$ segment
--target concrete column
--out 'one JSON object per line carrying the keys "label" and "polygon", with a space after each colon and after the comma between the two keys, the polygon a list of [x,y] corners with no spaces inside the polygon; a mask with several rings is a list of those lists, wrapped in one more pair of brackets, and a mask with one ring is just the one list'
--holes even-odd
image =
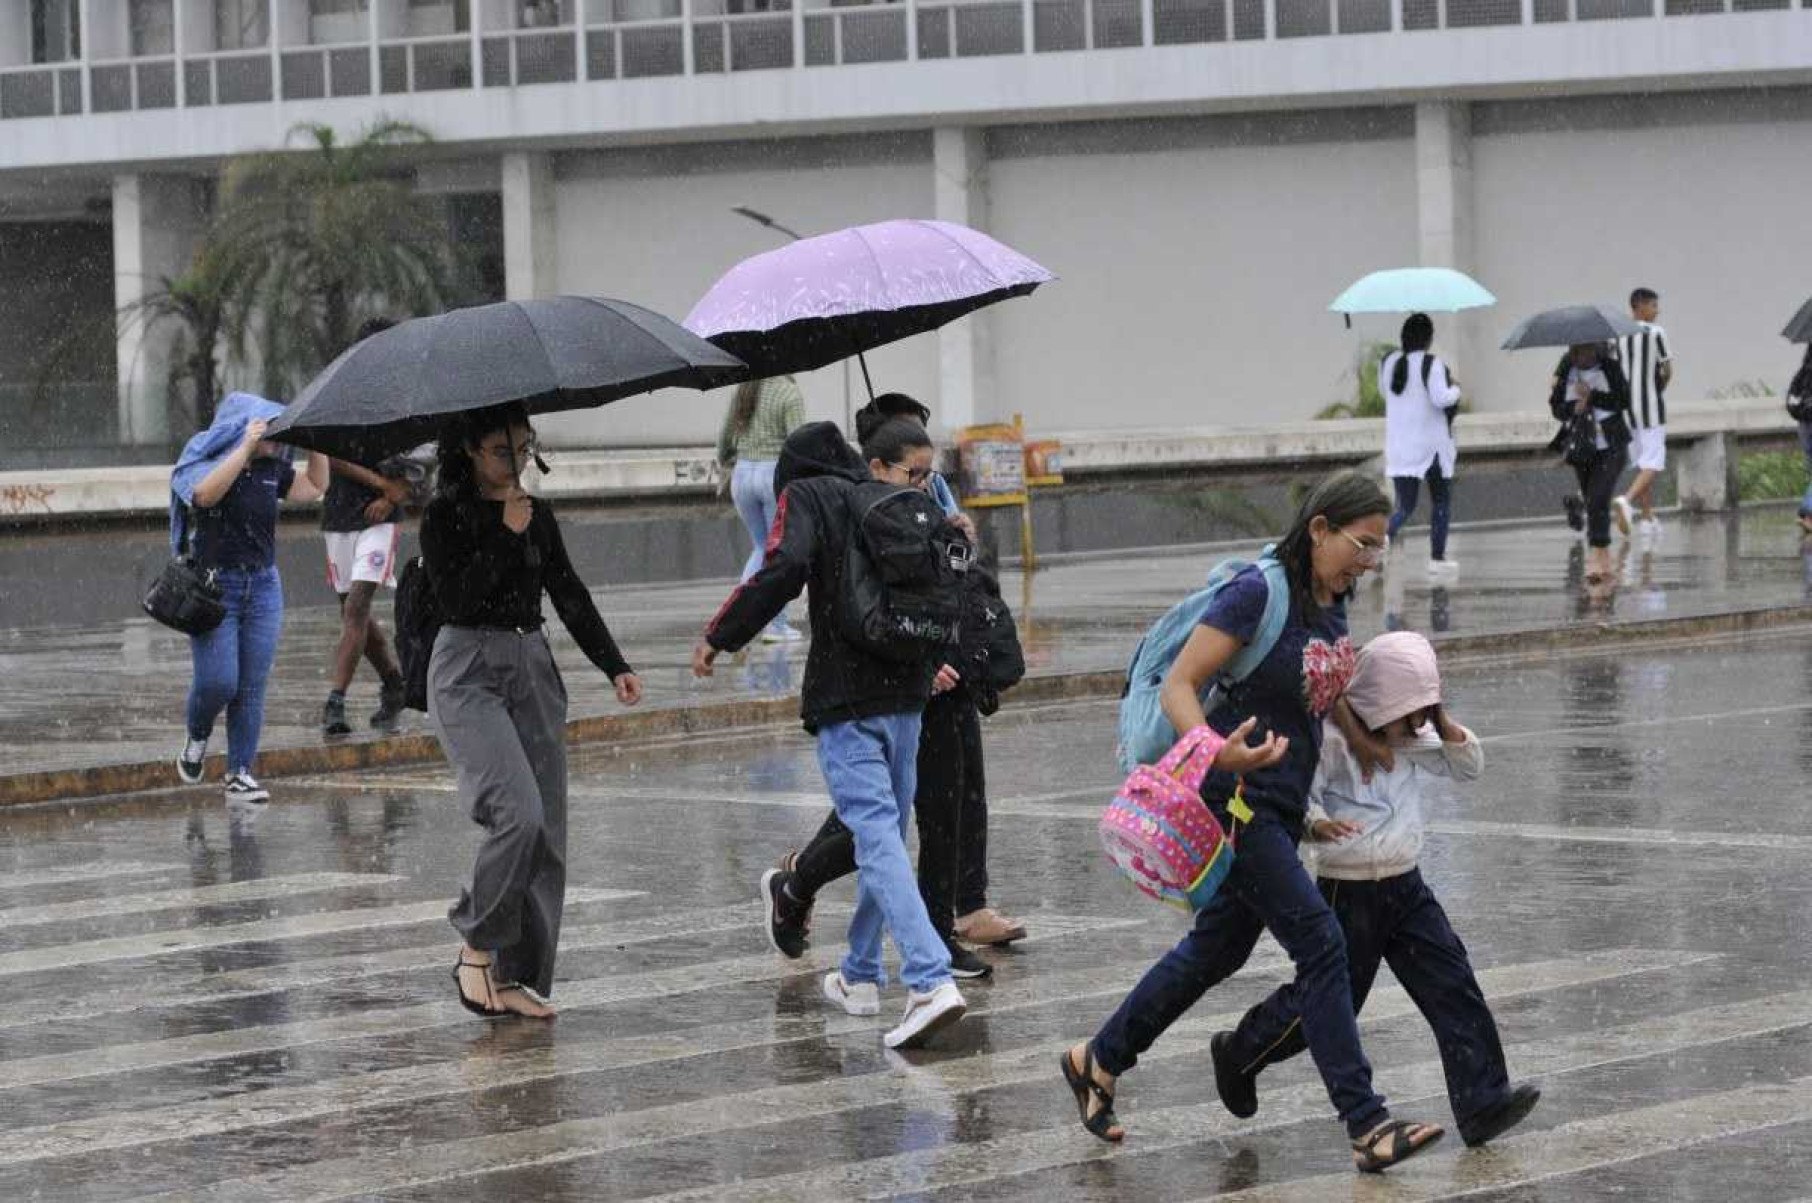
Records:
{"label": "concrete column", "polygon": [[[1415,105],[1415,140],[1419,263],[1424,266],[1452,268],[1472,273],[1474,213],[1470,113],[1466,102],[1428,102]],[[1477,376],[1469,352],[1482,344],[1478,337],[1477,317],[1458,314],[1444,317],[1437,315],[1437,347],[1466,388]]]}
{"label": "concrete column", "polygon": [[[935,418],[943,428],[953,430],[986,419],[992,399],[992,359],[988,325],[990,318],[984,309],[943,328],[939,333],[939,394]],[[934,201],[936,218],[985,230],[988,221],[985,139],[980,127],[937,128],[934,132]]]}
{"label": "concrete column", "polygon": [[501,187],[502,193],[506,299],[519,300],[555,295],[558,287],[555,201],[551,154],[544,152],[511,152],[502,156]]}
{"label": "concrete column", "polygon": [[[202,181],[171,175],[123,174],[114,178],[112,193],[113,257],[116,305],[121,311],[164,289],[166,281],[182,276],[189,268],[207,222],[206,193]],[[163,323],[148,329],[140,315],[121,319],[118,346],[119,422],[120,441],[125,444],[157,445],[185,432],[172,430],[168,392],[169,350],[179,332],[175,323]]]}
{"label": "concrete column", "polygon": [[1696,512],[1733,510],[1738,500],[1738,449],[1731,435],[1721,432],[1698,438],[1676,457],[1678,500],[1683,508]]}

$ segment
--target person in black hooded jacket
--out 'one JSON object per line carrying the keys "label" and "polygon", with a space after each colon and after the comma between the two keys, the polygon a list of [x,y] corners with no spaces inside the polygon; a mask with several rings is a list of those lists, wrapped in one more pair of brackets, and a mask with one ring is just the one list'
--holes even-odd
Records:
{"label": "person in black hooded jacket", "polygon": [[787,437],[776,469],[777,515],[768,538],[764,566],[730,595],[693,650],[693,673],[708,677],[720,652],[735,652],[755,638],[790,600],[809,587],[811,641],[802,687],[802,721],[817,738],[819,762],[837,815],[855,836],[859,870],[857,907],[849,929],[849,953],[822,984],[826,998],[852,1015],[878,1015],[883,929],[891,935],[901,955],[901,977],[911,991],[903,1020],[884,1037],[888,1048],[916,1047],[965,1012],[966,1005],[952,978],[949,956],[926,911],[903,838],[915,790],[921,719],[935,682],[949,689],[956,675],[931,656],[905,663],[870,655],[846,639],[837,615],[850,541],[856,534],[851,498],[857,485],[874,478],[906,489],[921,484],[932,470],[930,438],[914,423],[897,419],[880,428],[859,457],[832,422],[809,423]]}

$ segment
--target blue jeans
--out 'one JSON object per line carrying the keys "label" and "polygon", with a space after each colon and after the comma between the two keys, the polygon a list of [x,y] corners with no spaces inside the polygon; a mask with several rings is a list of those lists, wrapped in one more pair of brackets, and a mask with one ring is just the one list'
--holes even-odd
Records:
{"label": "blue jeans", "polygon": [[[778,505],[774,484],[778,461],[748,461],[739,459],[734,466],[731,481],[731,499],[750,536],[754,546],[741,572],[741,580],[745,582],[757,573],[765,562],[765,546],[777,514]],[[777,632],[787,624],[785,608],[770,624],[769,629]]]}
{"label": "blue jeans", "polygon": [[882,950],[883,929],[892,936],[901,958],[901,978],[910,989],[924,994],[951,979],[949,953],[928,915],[904,841],[915,791],[921,714],[915,713],[874,717],[822,726],[818,733],[818,758],[837,816],[854,836],[858,874],[857,905],[849,927],[849,950],[841,966],[844,981],[885,984]]}
{"label": "blue jeans", "polygon": [[192,739],[207,739],[222,709],[226,709],[228,738],[227,763],[228,772],[249,771],[256,757],[263,719],[265,690],[272,669],[283,618],[283,591],[277,568],[254,570],[222,569],[217,576],[226,609],[226,619],[210,633],[191,637],[193,677],[187,704],[187,732]]}
{"label": "blue jeans", "polygon": [[[1444,1068],[1451,1108],[1463,1131],[1483,1112],[1506,1101],[1511,1088],[1498,1030],[1461,940],[1418,870],[1376,881],[1320,880],[1319,886],[1346,934],[1355,1010],[1362,1009],[1382,962],[1387,964],[1433,1030]],[[1228,1043],[1227,1056],[1243,1071],[1252,1073],[1296,1055],[1306,1047],[1298,1017],[1298,984],[1285,985],[1247,1012]]]}
{"label": "blue jeans", "polygon": [[1234,974],[1248,959],[1262,931],[1268,930],[1296,964],[1295,997],[1305,1038],[1329,1094],[1350,1135],[1361,1136],[1389,1116],[1382,1097],[1371,1088],[1371,1070],[1360,1045],[1350,985],[1345,940],[1336,917],[1297,857],[1296,840],[1276,816],[1260,809],[1253,822],[1237,831],[1236,856],[1227,880],[1180,943],[1150,970],[1092,1040],[1100,1067],[1117,1076],[1134,1067],[1139,1056],[1210,988]]}
{"label": "blue jeans", "polygon": [[[1812,470],[1812,420],[1802,420],[1799,424],[1799,437],[1809,470]],[[1812,485],[1809,485],[1800,505],[1798,513],[1803,517],[1812,516]]]}
{"label": "blue jeans", "polygon": [[[1429,486],[1431,503],[1431,558],[1444,561],[1451,520],[1451,479],[1442,476],[1438,459],[1427,471],[1426,478]],[[1393,483],[1397,506],[1389,519],[1388,532],[1393,541],[1418,507],[1420,482],[1416,477],[1394,477]]]}

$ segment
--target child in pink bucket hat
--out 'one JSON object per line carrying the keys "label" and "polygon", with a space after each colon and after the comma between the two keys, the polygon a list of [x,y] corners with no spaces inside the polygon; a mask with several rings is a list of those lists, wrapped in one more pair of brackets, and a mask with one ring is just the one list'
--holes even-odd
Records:
{"label": "child in pink bucket hat", "polygon": [[[1360,720],[1393,749],[1394,766],[1365,778],[1339,731],[1328,724],[1306,823],[1318,884],[1345,933],[1355,1012],[1362,1008],[1381,962],[1386,962],[1434,1031],[1442,1060],[1452,1109],[1466,1145],[1483,1145],[1524,1119],[1541,1095],[1533,1084],[1511,1085],[1496,1025],[1461,942],[1417,868],[1429,808],[1451,800],[1453,782],[1477,779],[1484,763],[1478,738],[1446,713],[1435,651],[1425,637],[1408,631],[1376,637],[1362,649],[1345,697]],[[1211,1045],[1221,1101],[1237,1116],[1248,1117],[1257,1110],[1256,1078],[1265,1066],[1294,1056],[1306,1048],[1292,986],[1284,986],[1246,1013],[1235,1031],[1218,1034]]]}

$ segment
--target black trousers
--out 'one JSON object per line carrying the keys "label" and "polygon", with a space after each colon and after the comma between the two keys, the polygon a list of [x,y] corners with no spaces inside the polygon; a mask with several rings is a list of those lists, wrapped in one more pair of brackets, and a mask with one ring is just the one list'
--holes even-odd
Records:
{"label": "black trousers", "polygon": [[[920,841],[918,875],[920,889],[934,928],[947,939],[954,935],[954,918],[985,906],[988,884],[986,864],[987,819],[985,774],[979,714],[966,689],[932,697],[924,712],[917,761],[918,786],[914,804]],[[802,901],[810,901],[826,885],[857,870],[853,836],[833,812],[798,857],[789,892]]]}
{"label": "black trousers", "polygon": [[[1354,1012],[1362,1009],[1382,960],[1389,967],[1433,1030],[1442,1061],[1452,1110],[1462,1129],[1483,1110],[1505,1100],[1511,1087],[1497,1028],[1463,945],[1417,869],[1378,881],[1318,880],[1318,885],[1345,934]],[[1282,987],[1244,1015],[1228,1046],[1237,1066],[1250,1073],[1299,1054],[1306,1046],[1293,984]]]}
{"label": "black trousers", "polygon": [[1628,448],[1624,447],[1599,452],[1589,463],[1573,465],[1585,503],[1588,543],[1594,547],[1609,547],[1611,543],[1611,505],[1616,493],[1618,483],[1628,464]]}

